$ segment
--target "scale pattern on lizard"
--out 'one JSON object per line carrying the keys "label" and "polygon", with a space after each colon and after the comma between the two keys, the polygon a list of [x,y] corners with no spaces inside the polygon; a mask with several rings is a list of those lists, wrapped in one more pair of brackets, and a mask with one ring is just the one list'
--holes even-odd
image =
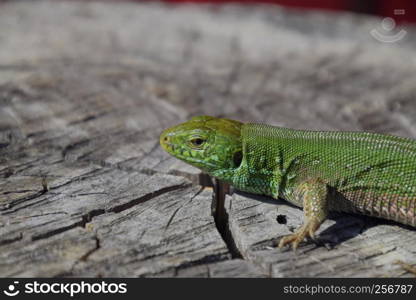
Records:
{"label": "scale pattern on lizard", "polygon": [[326,218],[329,210],[357,213],[395,221],[416,227],[416,140],[388,135],[364,132],[349,132],[297,130],[261,124],[243,123],[233,120],[204,116],[199,116],[164,131],[160,137],[161,146],[170,154],[246,192],[266,195],[276,198],[280,197],[304,209],[305,223],[293,234],[283,238],[279,245],[291,244],[295,249],[306,236],[314,237],[314,233]]}

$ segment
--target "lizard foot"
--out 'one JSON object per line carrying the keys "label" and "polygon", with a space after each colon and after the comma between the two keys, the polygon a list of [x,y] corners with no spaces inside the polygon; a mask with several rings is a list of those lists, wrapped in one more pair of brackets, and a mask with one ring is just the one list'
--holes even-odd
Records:
{"label": "lizard foot", "polygon": [[310,220],[309,220],[305,223],[298,229],[297,229],[295,233],[285,236],[280,240],[278,247],[281,248],[288,244],[292,245],[293,250],[296,250],[298,246],[306,237],[311,237],[309,238],[315,239],[315,235],[314,234],[319,227],[321,223],[317,220],[314,218]]}

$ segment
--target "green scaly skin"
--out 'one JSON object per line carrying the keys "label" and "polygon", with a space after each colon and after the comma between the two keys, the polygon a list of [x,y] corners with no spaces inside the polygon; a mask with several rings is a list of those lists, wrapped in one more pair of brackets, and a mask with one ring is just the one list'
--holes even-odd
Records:
{"label": "green scaly skin", "polygon": [[305,237],[314,238],[314,233],[326,218],[329,210],[357,213],[390,220],[416,227],[416,140],[387,135],[362,132],[333,132],[296,130],[261,124],[243,123],[237,121],[206,116],[200,116],[166,130],[160,136],[161,146],[170,154],[243,191],[284,199],[304,209],[305,222],[296,232],[281,239],[279,247],[289,244],[295,249]]}

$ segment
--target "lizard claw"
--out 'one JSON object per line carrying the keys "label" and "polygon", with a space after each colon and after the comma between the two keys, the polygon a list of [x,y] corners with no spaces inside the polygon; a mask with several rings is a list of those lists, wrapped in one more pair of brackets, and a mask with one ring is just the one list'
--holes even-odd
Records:
{"label": "lizard claw", "polygon": [[287,244],[291,244],[293,250],[296,250],[300,242],[304,239],[306,235],[296,232],[298,233],[291,234],[283,237],[280,241],[278,247],[281,248],[287,245]]}
{"label": "lizard claw", "polygon": [[304,224],[294,233],[283,237],[280,241],[278,247],[281,248],[288,244],[292,244],[292,249],[295,250],[297,249],[299,244],[307,237],[309,237],[313,239],[315,239],[315,234],[316,230],[320,227],[320,222],[315,219],[311,219]]}

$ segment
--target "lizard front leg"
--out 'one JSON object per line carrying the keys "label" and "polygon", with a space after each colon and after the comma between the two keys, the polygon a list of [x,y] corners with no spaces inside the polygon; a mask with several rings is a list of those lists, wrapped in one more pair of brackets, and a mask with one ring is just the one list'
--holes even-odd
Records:
{"label": "lizard front leg", "polygon": [[311,180],[308,180],[302,183],[295,189],[294,193],[295,197],[300,197],[303,203],[304,219],[303,225],[292,234],[286,236],[281,239],[278,246],[280,248],[288,244],[291,244],[293,249],[296,249],[300,243],[307,237],[314,238],[315,233],[326,218],[328,214],[328,202],[327,197],[328,191],[327,186],[321,179],[315,179]]}

